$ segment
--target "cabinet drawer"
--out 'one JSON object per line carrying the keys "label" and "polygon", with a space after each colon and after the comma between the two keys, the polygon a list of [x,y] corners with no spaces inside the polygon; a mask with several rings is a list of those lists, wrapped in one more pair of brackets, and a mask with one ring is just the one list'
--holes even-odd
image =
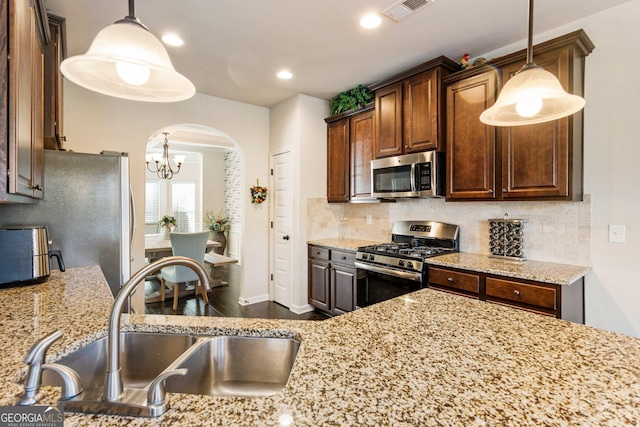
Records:
{"label": "cabinet drawer", "polygon": [[331,261],[338,263],[345,264],[353,265],[356,259],[356,253],[352,252],[336,250],[335,249],[331,251],[331,255],[330,257]]}
{"label": "cabinet drawer", "polygon": [[323,260],[329,260],[329,253],[330,253],[329,249],[316,246],[308,246],[308,257],[311,258]]}
{"label": "cabinet drawer", "polygon": [[517,282],[486,277],[486,291],[487,299],[499,298],[500,299],[526,304],[552,310],[556,310],[556,289]]}
{"label": "cabinet drawer", "polygon": [[480,277],[477,275],[458,272],[436,268],[429,267],[428,271],[429,283],[432,284],[463,291],[478,294],[479,292]]}

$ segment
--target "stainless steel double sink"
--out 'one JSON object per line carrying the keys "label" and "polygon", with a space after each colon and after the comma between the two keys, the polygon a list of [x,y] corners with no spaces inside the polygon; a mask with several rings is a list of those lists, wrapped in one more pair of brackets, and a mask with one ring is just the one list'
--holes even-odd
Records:
{"label": "stainless steel double sink", "polygon": [[[277,393],[287,384],[300,344],[296,339],[287,338],[228,336],[204,336],[134,332],[120,332],[120,363],[124,388],[145,389],[162,372],[183,368],[189,370],[186,375],[166,378],[166,392],[224,396],[263,397]],[[84,389],[101,389],[105,383],[107,345],[105,337],[94,342],[61,359],[55,363],[70,367],[80,375]],[[42,375],[42,385],[63,386],[60,377],[47,369]]]}

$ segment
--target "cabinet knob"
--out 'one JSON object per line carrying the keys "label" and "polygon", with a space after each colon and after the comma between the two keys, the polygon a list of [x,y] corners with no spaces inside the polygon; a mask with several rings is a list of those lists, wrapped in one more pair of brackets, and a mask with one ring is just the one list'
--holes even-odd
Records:
{"label": "cabinet knob", "polygon": [[448,280],[447,281],[451,283],[455,280],[451,277],[450,277],[446,279]]}
{"label": "cabinet knob", "polygon": [[341,256],[343,257],[340,259],[345,260],[348,258],[346,256]]}
{"label": "cabinet knob", "polygon": [[488,191],[489,193],[493,193],[493,189],[489,189]]}
{"label": "cabinet knob", "polygon": [[281,238],[284,240],[289,240],[290,238],[290,236],[288,235],[286,235]]}
{"label": "cabinet knob", "polygon": [[409,145],[405,145],[405,147],[403,148],[408,149],[409,147]]}
{"label": "cabinet knob", "polygon": [[520,295],[520,291],[518,290],[514,290],[513,292],[515,296],[519,296]]}
{"label": "cabinet knob", "polygon": [[508,191],[508,190],[503,188],[502,191],[503,193],[507,193]]}

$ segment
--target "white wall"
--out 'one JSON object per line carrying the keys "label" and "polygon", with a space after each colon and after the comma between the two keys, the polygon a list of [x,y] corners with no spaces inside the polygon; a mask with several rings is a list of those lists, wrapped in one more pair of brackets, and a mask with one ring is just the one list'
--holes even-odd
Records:
{"label": "white wall", "polygon": [[[225,156],[226,152],[222,151],[215,151],[203,150],[203,213],[208,210],[212,211],[214,215],[218,215],[221,211],[224,212],[225,206],[225,171],[226,167],[225,160]],[[203,215],[203,223],[208,219]]]}
{"label": "white wall", "polygon": [[271,143],[270,150],[272,154],[291,150],[293,160],[294,194],[294,209],[292,247],[292,268],[291,275],[292,281],[291,310],[295,312],[309,311],[313,308],[308,304],[307,289],[307,226],[306,201],[308,197],[322,197],[326,195],[326,125],[323,118],[329,115],[329,105],[327,101],[303,95],[297,95],[271,108],[271,122],[270,127]]}
{"label": "white wall", "polygon": [[[176,123],[192,123],[211,127],[221,131],[237,144],[243,157],[246,170],[243,180],[247,189],[258,177],[265,183],[268,179],[269,137],[269,109],[198,94],[186,101],[175,103],[141,103],[106,96],[89,91],[65,80],[64,85],[64,127],[67,140],[64,148],[79,152],[97,153],[104,149],[129,152],[130,158],[131,179],[136,201],[136,222],[138,226],[134,238],[132,271],[136,271],[143,265],[144,253],[144,212],[145,152],[148,137],[165,126]],[[264,298],[268,288],[268,209],[252,209],[247,196],[244,200],[243,226],[244,230],[243,239],[250,239],[250,244],[243,243],[242,259],[252,259],[250,267],[242,266],[241,280],[243,285],[241,301],[250,301]]]}

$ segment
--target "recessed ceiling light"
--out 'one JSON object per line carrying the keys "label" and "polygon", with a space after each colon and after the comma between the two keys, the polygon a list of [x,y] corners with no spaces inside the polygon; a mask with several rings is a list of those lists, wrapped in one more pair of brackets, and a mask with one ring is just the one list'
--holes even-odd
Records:
{"label": "recessed ceiling light", "polygon": [[162,36],[162,41],[167,44],[173,46],[182,46],[184,43],[182,39],[178,36],[174,34],[166,34]]}
{"label": "recessed ceiling light", "polygon": [[382,21],[379,15],[375,13],[371,13],[366,15],[360,20],[360,24],[363,28],[370,29],[376,28],[380,25]]}
{"label": "recessed ceiling light", "polygon": [[277,73],[277,77],[284,80],[291,79],[293,76],[293,74],[287,70],[282,70]]}

